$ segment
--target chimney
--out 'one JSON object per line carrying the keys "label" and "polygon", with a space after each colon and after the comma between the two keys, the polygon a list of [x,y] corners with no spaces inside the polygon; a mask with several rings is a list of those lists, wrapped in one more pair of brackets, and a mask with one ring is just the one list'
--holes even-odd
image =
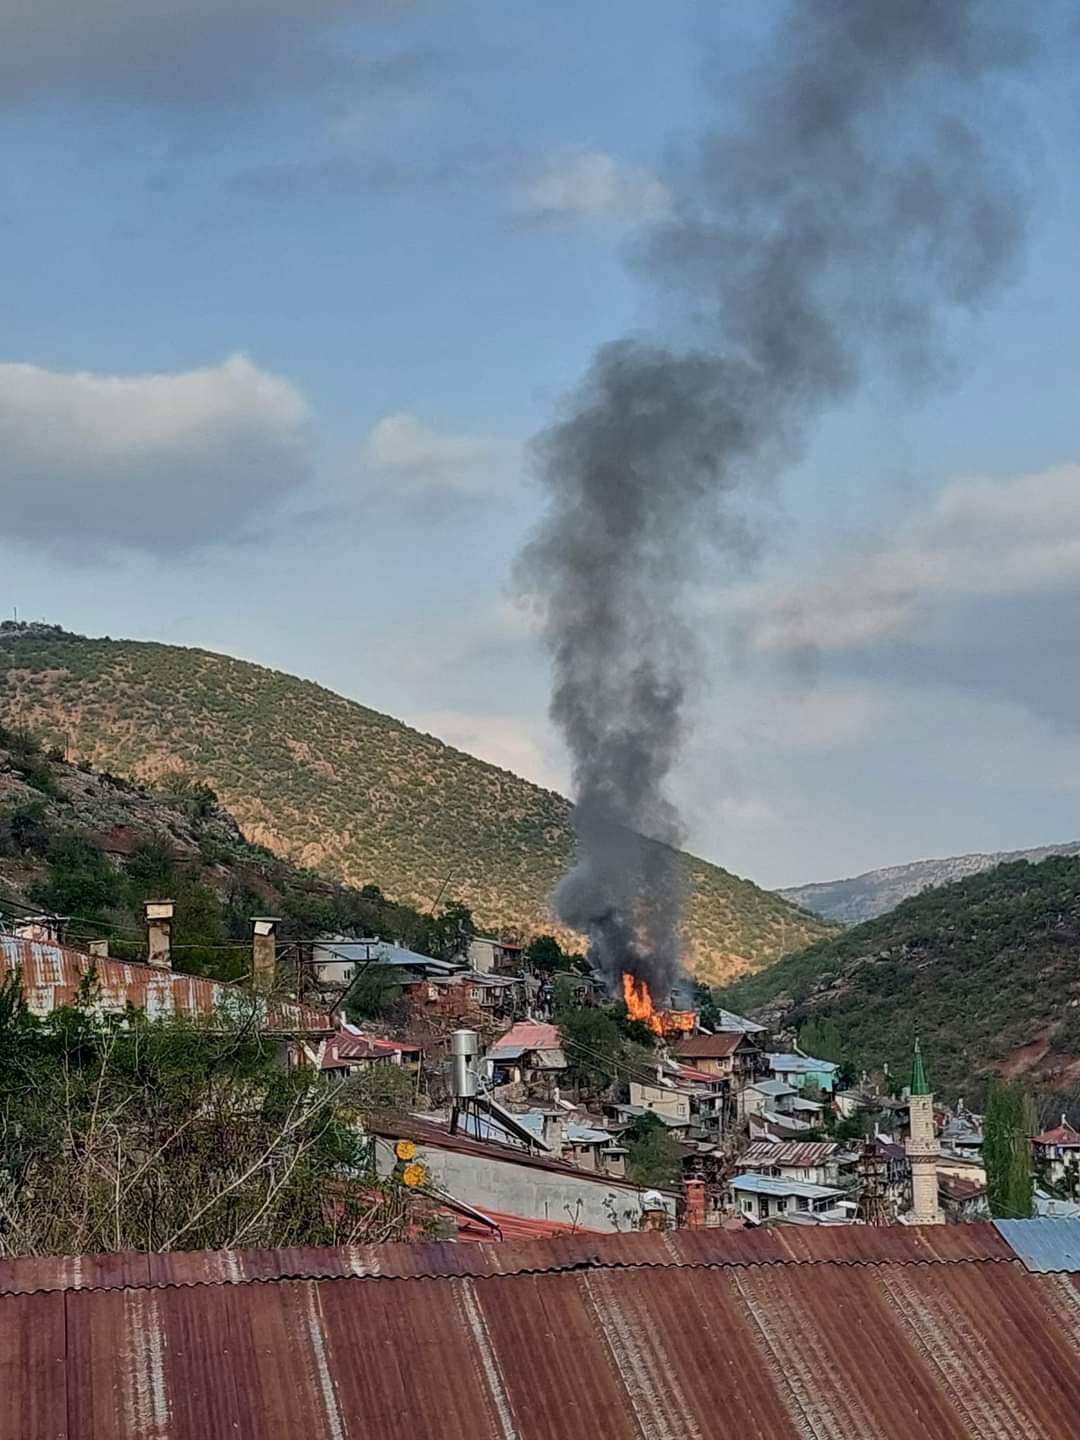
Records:
{"label": "chimney", "polygon": [[109,940],[105,938],[93,940],[89,942],[88,951],[90,955],[96,959],[109,957]]}
{"label": "chimney", "polygon": [[542,1141],[555,1158],[562,1158],[565,1136],[564,1117],[561,1111],[544,1111],[542,1122]]}
{"label": "chimney", "polygon": [[147,901],[145,905],[145,914],[148,938],[148,960],[151,965],[165,969],[171,969],[171,931],[175,908],[173,900]]}
{"label": "chimney", "polygon": [[277,919],[273,917],[252,917],[253,935],[253,984],[257,989],[268,990],[273,988],[276,976],[276,931]]}
{"label": "chimney", "polygon": [[706,1228],[705,1180],[699,1179],[687,1179],[684,1183],[685,1215],[685,1228],[694,1230]]}

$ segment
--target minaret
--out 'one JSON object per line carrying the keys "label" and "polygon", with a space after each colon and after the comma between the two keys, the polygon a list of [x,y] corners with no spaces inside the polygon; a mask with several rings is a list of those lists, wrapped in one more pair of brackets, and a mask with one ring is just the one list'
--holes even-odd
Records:
{"label": "minaret", "polygon": [[943,1224],[945,1217],[939,1205],[937,1163],[940,1150],[934,1127],[933,1096],[929,1087],[918,1038],[916,1036],[910,1092],[910,1136],[906,1147],[911,1166],[913,1205],[906,1219],[909,1224],[924,1225]]}

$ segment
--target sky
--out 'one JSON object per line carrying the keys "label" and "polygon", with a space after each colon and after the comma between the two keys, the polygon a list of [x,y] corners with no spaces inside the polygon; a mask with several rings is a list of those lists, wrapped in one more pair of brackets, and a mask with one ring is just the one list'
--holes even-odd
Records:
{"label": "sky", "polygon": [[[681,155],[703,129],[725,122],[725,101],[783,13],[779,4],[701,7],[686,0],[551,0],[525,7],[494,0],[186,0],[0,1],[0,615],[47,619],[73,630],[212,648],[305,676],[549,787],[570,791],[568,760],[547,717],[548,673],[533,614],[514,588],[514,563],[544,504],[528,450],[605,340],[662,331],[666,319],[633,259],[643,237],[669,213]],[[883,372],[814,428],[807,452],[757,508],[758,559],[736,569],[720,554],[692,590],[703,661],[690,734],[673,783],[691,850],[770,887],[822,880],[928,856],[1039,845],[1080,837],[1080,687],[1072,652],[1080,592],[1080,154],[1079,28],[1048,2],[1039,69],[1009,95],[1017,117],[1003,158],[1030,199],[1023,259],[993,302],[951,323],[931,381],[916,390]]]}

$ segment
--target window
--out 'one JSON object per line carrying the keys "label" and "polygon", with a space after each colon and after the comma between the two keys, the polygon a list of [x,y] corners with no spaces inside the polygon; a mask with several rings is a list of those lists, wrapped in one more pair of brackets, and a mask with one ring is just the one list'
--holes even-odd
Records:
{"label": "window", "polygon": [[742,1203],[743,1211],[749,1213],[751,1213],[753,1209],[753,1203],[751,1199],[744,1199]]}
{"label": "window", "polygon": [[762,1218],[768,1217],[769,1213],[769,1200],[765,1197],[761,1197],[759,1203],[759,1212]]}
{"label": "window", "polygon": [[786,1212],[788,1204],[787,1198],[778,1198],[776,1204],[777,1213],[782,1214]]}
{"label": "window", "polygon": [[804,1212],[809,1210],[809,1200],[805,1197],[797,1197],[797,1209]]}

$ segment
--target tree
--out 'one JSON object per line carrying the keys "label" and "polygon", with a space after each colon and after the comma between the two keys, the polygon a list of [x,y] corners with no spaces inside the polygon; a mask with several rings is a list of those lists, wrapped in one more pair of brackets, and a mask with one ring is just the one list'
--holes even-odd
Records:
{"label": "tree", "polygon": [[647,1188],[672,1188],[680,1182],[682,1171],[681,1149],[660,1119],[650,1112],[636,1118],[625,1134],[625,1141],[628,1149],[627,1174],[634,1183]]}
{"label": "tree", "polygon": [[449,960],[456,959],[468,950],[469,943],[476,935],[476,928],[471,911],[466,906],[455,902],[445,907],[438,916],[430,919],[427,928],[427,939],[428,953],[434,958]]}
{"label": "tree", "polygon": [[76,835],[60,835],[51,842],[48,849],[48,879],[34,891],[34,898],[53,913],[96,919],[123,899],[124,884],[120,872],[98,848],[88,841]]}
{"label": "tree", "polygon": [[811,1017],[803,1023],[798,1032],[798,1045],[801,1052],[810,1056],[832,1062],[839,1065],[845,1060],[844,1047],[840,1030],[835,1020],[830,1017]]}
{"label": "tree", "polygon": [[555,1018],[561,1032],[571,1079],[587,1089],[604,1089],[616,1081],[625,1071],[625,1037],[611,1009],[591,1006],[579,1007],[570,1006],[557,1010]]}
{"label": "tree", "polygon": [[360,974],[348,991],[345,1007],[349,1020],[384,1019],[392,1017],[402,1001],[402,973],[395,968],[377,964],[370,964]]}
{"label": "tree", "polygon": [[375,1176],[369,1146],[357,1123],[366,1076],[331,1086],[318,1071],[281,1066],[277,1041],[258,1032],[256,1003],[198,1022],[182,1019],[153,1022],[138,1010],[104,1020],[97,1014],[94,979],[85,981],[76,1004],[40,1020],[28,1013],[17,976],[0,985],[0,1254],[74,1254],[123,1249],[156,1250],[341,1244],[406,1238],[418,1221],[410,1191]]}
{"label": "tree", "polygon": [[984,1124],[983,1158],[986,1170],[988,1202],[993,1218],[1030,1218],[1032,1210],[1033,1182],[1030,1146],[1026,1125],[1027,1109],[1024,1092],[1020,1086],[1000,1082],[991,1086],[988,1094]]}

